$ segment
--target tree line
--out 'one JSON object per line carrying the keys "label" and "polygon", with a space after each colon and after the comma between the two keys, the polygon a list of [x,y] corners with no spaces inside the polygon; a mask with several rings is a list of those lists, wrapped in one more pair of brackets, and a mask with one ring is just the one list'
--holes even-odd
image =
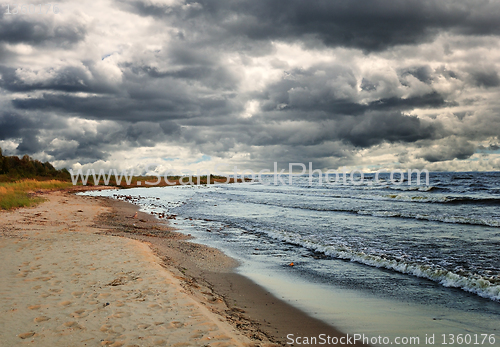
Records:
{"label": "tree line", "polygon": [[0,175],[4,175],[2,180],[12,180],[28,178],[39,179],[47,179],[70,180],[71,176],[67,169],[58,170],[53,167],[53,165],[48,162],[44,163],[38,160],[35,160],[27,155],[25,155],[21,158],[14,156],[4,156],[1,147],[0,149]]}

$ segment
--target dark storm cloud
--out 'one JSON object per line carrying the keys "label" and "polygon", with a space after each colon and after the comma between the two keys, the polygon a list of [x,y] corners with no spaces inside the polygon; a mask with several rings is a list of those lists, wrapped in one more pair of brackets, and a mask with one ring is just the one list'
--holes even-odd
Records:
{"label": "dark storm cloud", "polygon": [[369,104],[368,108],[375,110],[387,109],[410,110],[417,108],[436,108],[458,106],[458,103],[453,101],[449,102],[445,101],[444,97],[436,91],[431,92],[422,96],[417,96],[405,98],[401,98],[395,97],[377,100]]}
{"label": "dark storm cloud", "polygon": [[21,154],[39,152],[42,146],[41,145],[38,138],[39,132],[39,127],[41,123],[39,120],[32,119],[24,115],[10,112],[4,112],[0,114],[0,140],[5,140],[22,139],[16,149]]}
{"label": "dark storm cloud", "polygon": [[[55,160],[68,160],[79,159],[81,163],[99,160],[104,160],[110,157],[113,146],[125,146],[129,148],[140,147],[152,147],[171,138],[175,138],[179,132],[179,126],[172,121],[165,121],[160,123],[142,122],[133,123],[121,122],[104,125],[99,125],[96,129],[73,127],[72,122],[60,117],[43,117],[29,116],[12,112],[2,112],[0,116],[0,140],[18,140],[19,143],[14,154],[28,154],[32,155],[43,151],[47,154],[53,156]],[[60,143],[51,143],[56,138]]]}
{"label": "dark storm cloud", "polygon": [[[500,29],[497,24],[500,11],[500,4],[496,2],[464,0],[460,1],[402,0],[315,0],[311,1],[293,0],[285,1],[263,0],[246,1],[240,0],[224,0],[220,1],[206,0],[194,0],[178,6],[157,5],[140,1],[118,1],[128,10],[143,16],[150,16],[156,18],[176,18],[180,27],[184,25],[207,30],[222,37],[235,36],[243,37],[253,40],[298,40],[310,41],[312,36],[327,45],[359,48],[366,51],[379,51],[395,45],[420,43],[429,40],[441,30],[453,31],[468,35],[496,35],[500,33]],[[209,27],[199,21],[210,23]]]}
{"label": "dark storm cloud", "polygon": [[[200,118],[200,122],[212,122],[220,117],[225,117],[241,109],[241,105],[233,100],[235,95],[233,91],[238,80],[218,62],[202,58],[185,62],[181,65],[175,64],[176,58],[172,58],[173,64],[167,65],[169,69],[164,71],[145,65],[126,63],[122,65],[123,80],[116,84],[107,84],[105,79],[101,79],[92,64],[87,63],[88,72],[81,67],[68,67],[55,71],[51,71],[50,77],[37,83],[27,83],[20,79],[14,68],[0,67],[1,74],[0,87],[12,91],[54,90],[66,93],[44,93],[37,97],[12,99],[12,105],[19,110],[37,110],[62,112],[69,115],[79,115],[87,119],[136,121],[162,121],[170,119],[181,119]],[[80,91],[102,95],[84,96],[71,95],[67,93]]]}
{"label": "dark storm cloud", "polygon": [[184,62],[183,64],[172,69],[162,71],[156,67],[146,66],[132,66],[131,71],[136,74],[147,74],[148,77],[153,78],[169,78],[186,82],[188,81],[195,82],[208,88],[231,90],[236,88],[238,81],[227,69],[222,66],[218,66],[214,64],[187,64]]}
{"label": "dark storm cloud", "polygon": [[59,139],[72,142],[76,145],[72,146],[64,145],[46,152],[57,160],[84,159],[84,162],[90,162],[98,160],[105,160],[110,157],[113,147],[120,146],[128,148],[145,147],[152,147],[167,140],[176,132],[178,127],[175,123],[166,121],[159,124],[150,122],[139,122],[131,124],[127,122],[119,122],[104,126],[100,126],[94,130],[73,131],[70,127],[59,132]]}
{"label": "dark storm cloud", "polygon": [[22,140],[16,149],[20,154],[23,153],[36,153],[40,151],[42,147],[38,137],[39,131],[37,130],[32,130],[28,131],[24,130],[22,132]]}
{"label": "dark storm cloud", "polygon": [[129,125],[126,132],[126,138],[129,142],[133,143],[134,147],[144,146],[148,147],[152,147],[164,140],[165,138],[162,128],[157,123],[145,122],[139,122],[134,124]]}
{"label": "dark storm cloud", "polygon": [[[313,163],[313,169],[323,168],[335,169],[352,163],[353,157],[353,149],[340,142],[326,142],[322,144],[314,146],[296,146],[292,147],[284,145],[278,145],[254,148],[251,155],[252,165],[256,165],[257,170],[264,169],[273,170],[273,163],[277,162],[278,170],[285,169],[287,172],[289,168],[289,163],[303,163],[307,165],[308,161]],[[298,167],[295,167],[294,170],[302,170]]]}
{"label": "dark storm cloud", "polygon": [[10,91],[17,92],[21,91],[23,92],[41,90],[52,90],[66,92],[70,93],[75,92],[85,92],[100,93],[113,91],[113,89],[97,81],[82,67],[73,67],[69,66],[57,70],[49,69],[50,77],[35,83],[23,81],[15,71],[23,70],[0,65],[0,88]]}
{"label": "dark storm cloud", "polygon": [[461,160],[470,158],[475,152],[476,146],[468,141],[464,139],[458,139],[455,137],[451,137],[451,138],[441,141],[439,148],[435,148],[426,150],[424,152],[420,157],[430,162],[436,162],[457,159]]}
{"label": "dark storm cloud", "polygon": [[498,72],[493,69],[489,70],[491,71],[475,71],[471,73],[474,82],[477,86],[482,87],[488,88],[492,87],[496,87],[500,86],[500,78],[498,74]]}
{"label": "dark storm cloud", "polygon": [[[144,147],[153,147],[175,137],[175,132],[179,130],[175,123],[171,122],[154,123],[148,122],[139,122],[131,124],[126,122],[118,122],[103,126],[99,126],[95,129],[74,129],[69,122],[63,119],[58,119],[60,129],[54,129],[54,126],[49,123],[38,125],[38,129],[34,130],[21,129],[19,133],[23,140],[17,148],[19,154],[33,154],[42,151],[54,157],[55,160],[77,160],[82,163],[93,162],[97,160],[105,160],[109,158],[117,147],[131,148]],[[59,143],[49,143],[56,137]],[[7,138],[15,138],[14,135]]]}
{"label": "dark storm cloud", "polygon": [[9,139],[21,137],[22,131],[24,129],[31,129],[36,127],[36,123],[29,118],[15,113],[8,112],[0,113],[0,140],[4,140]]}
{"label": "dark storm cloud", "polygon": [[325,111],[331,113],[350,114],[363,112],[365,107],[356,103],[354,97],[357,81],[353,73],[349,68],[341,66],[316,66],[306,70],[300,69],[296,69],[286,72],[281,80],[268,86],[261,96],[264,102],[262,107],[263,111],[282,110]]}
{"label": "dark storm cloud", "polygon": [[200,86],[212,89],[233,90],[237,88],[239,81],[239,76],[228,68],[226,63],[222,60],[221,56],[222,52],[215,47],[210,46],[210,44],[202,45],[191,44],[182,40],[174,40],[167,45],[163,50],[155,55],[154,65],[161,61],[160,67],[134,62],[125,63],[122,67],[126,73],[126,78],[131,80],[152,78],[169,79],[174,83],[189,84],[195,83]]}
{"label": "dark storm cloud", "polygon": [[[324,98],[316,104],[314,96],[309,97],[307,90],[302,97],[304,102],[297,102],[297,98],[293,98],[290,103],[282,108],[284,111],[297,109],[303,111],[324,111],[322,112],[308,113],[308,116],[301,113],[287,112],[275,113],[277,118],[293,118],[298,119],[302,118],[315,119],[323,119],[336,118],[340,115],[356,115],[375,110],[382,111],[388,111],[399,110],[403,111],[412,110],[416,108],[438,108],[459,105],[454,102],[446,102],[442,96],[436,92],[433,92],[425,95],[406,98],[397,97],[385,98],[374,101],[367,104],[362,104],[348,100],[339,100]],[[267,110],[277,109],[282,104],[274,102],[270,102],[266,104]]]}
{"label": "dark storm cloud", "polygon": [[[418,108],[438,108],[458,105],[454,102],[449,102],[436,91],[420,96],[415,96],[403,98],[394,96],[383,98],[367,103],[360,103],[357,88],[358,81],[350,69],[342,66],[315,66],[305,70],[299,69],[288,71],[281,80],[268,86],[261,96],[263,100],[262,110],[268,112],[278,110],[270,115],[274,118],[283,119],[333,119],[343,115],[360,115],[370,111],[406,111]],[[360,88],[367,92],[373,92],[377,90],[377,84],[362,78]],[[423,73],[429,69],[409,69],[408,71],[431,83],[430,72]]]}
{"label": "dark storm cloud", "polygon": [[14,44],[23,43],[33,45],[52,44],[64,46],[73,44],[83,40],[87,31],[84,25],[74,22],[57,24],[51,16],[4,15],[3,10],[0,16],[0,42]]}
{"label": "dark storm cloud", "polygon": [[142,98],[143,94],[138,91],[129,97],[112,96],[99,96],[83,97],[67,95],[44,94],[38,98],[27,98],[11,100],[14,107],[21,110],[31,110],[54,111],[62,112],[68,115],[78,115],[84,118],[99,120],[117,120],[134,122],[140,120],[155,121],[159,122],[170,119],[184,119],[213,116],[215,118],[225,114],[231,111],[228,99],[216,99],[209,97],[191,96],[194,98],[175,96],[165,94],[156,98],[149,95]]}
{"label": "dark storm cloud", "polygon": [[374,91],[377,89],[378,85],[378,83],[374,83],[367,79],[363,78],[361,83],[360,88],[364,91],[371,92],[369,91]]}
{"label": "dark storm cloud", "polygon": [[5,44],[0,42],[0,61],[3,62],[11,61],[14,57],[15,59],[15,54],[8,49],[7,48]]}
{"label": "dark storm cloud", "polygon": [[407,68],[402,71],[401,75],[403,78],[408,75],[412,75],[413,76],[422,82],[427,84],[431,84],[433,80],[432,73],[433,75],[433,73],[432,69],[428,66],[421,66],[419,67]]}
{"label": "dark storm cloud", "polygon": [[180,128],[178,124],[172,121],[163,121],[159,123],[159,124],[164,134],[169,135],[179,134],[180,132]]}
{"label": "dark storm cloud", "polygon": [[230,149],[239,144],[266,148],[270,146],[288,146],[293,151],[297,148],[308,146],[320,146],[330,142],[342,143],[351,148],[365,148],[385,142],[390,143],[410,143],[423,140],[439,139],[446,135],[441,124],[437,122],[432,123],[424,122],[415,116],[410,116],[397,112],[378,112],[374,111],[358,116],[339,116],[335,120],[317,121],[285,121],[265,123],[261,121],[250,124],[238,123],[226,126],[193,128],[184,131],[181,136],[185,141],[194,142],[205,148],[207,144],[217,144],[224,143],[224,149]]}
{"label": "dark storm cloud", "polygon": [[[64,141],[59,145],[52,145],[50,149],[44,151],[49,155],[53,156],[55,160],[78,160],[81,164],[100,160],[104,160],[112,156],[109,150],[111,145],[124,144],[126,141],[126,128],[120,125],[116,125],[112,128],[106,127],[100,128],[97,132],[88,130],[74,131],[68,123],[65,128],[55,133],[58,139]],[[49,127],[48,131],[49,137],[52,133]]]}
{"label": "dark storm cloud", "polygon": [[435,123],[425,124],[417,116],[410,116],[399,113],[382,113],[375,112],[366,114],[363,118],[356,117],[349,117],[337,126],[337,134],[338,138],[349,142],[355,146],[360,147],[369,147],[384,142],[404,142],[408,143],[420,140],[438,138],[442,136],[443,131],[440,123]]}
{"label": "dark storm cloud", "polygon": [[[383,98],[367,103],[359,103],[358,81],[349,67],[319,65],[306,69],[289,70],[280,81],[269,85],[259,96],[262,102],[262,109],[250,120],[234,118],[234,114],[242,111],[240,102],[232,102],[231,97],[202,98],[197,87],[193,89],[171,74],[154,69],[129,65],[123,85],[128,93],[123,97],[119,95],[84,97],[61,94],[44,94],[37,98],[14,99],[11,103],[19,110],[33,110],[55,111],[70,115],[77,114],[87,119],[128,121],[134,123],[114,135],[134,147],[143,146],[153,146],[165,139],[165,135],[175,135],[177,140],[200,148],[208,143],[216,155],[222,156],[221,152],[232,149],[239,143],[251,146],[318,146],[328,142],[340,141],[355,147],[365,148],[385,142],[392,143],[409,142],[442,137],[442,127],[438,122],[424,124],[419,118],[401,113],[416,108],[436,108],[450,105],[439,93],[433,92],[425,95],[406,98],[395,97]],[[22,84],[12,82],[14,78],[7,78],[5,83],[11,88],[25,88]],[[63,86],[64,83],[47,82],[39,87],[55,85]],[[105,138],[94,138],[95,143],[106,143]],[[158,86],[174,86],[178,89],[166,88],[162,90]],[[134,88],[138,81],[141,89]],[[137,122],[138,120],[162,123]],[[179,125],[190,127],[184,130]]]}
{"label": "dark storm cloud", "polygon": [[500,148],[500,144],[489,144],[488,146],[484,146],[482,145],[478,146],[478,149],[481,151],[485,152],[494,151],[498,151]]}
{"label": "dark storm cloud", "polygon": [[95,146],[87,146],[84,144],[79,144],[78,146],[73,148],[63,147],[52,150],[47,150],[46,153],[52,156],[56,160],[77,160],[82,164],[90,163],[99,160],[105,160],[110,157],[110,153],[105,152]]}

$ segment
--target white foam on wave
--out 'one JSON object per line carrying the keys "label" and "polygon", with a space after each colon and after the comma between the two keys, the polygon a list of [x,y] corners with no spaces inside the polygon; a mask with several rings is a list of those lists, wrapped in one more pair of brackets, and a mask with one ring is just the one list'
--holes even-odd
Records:
{"label": "white foam on wave", "polygon": [[485,226],[496,227],[500,227],[500,220],[493,218],[478,218],[466,216],[462,216],[444,215],[437,214],[431,215],[406,212],[382,211],[371,211],[361,210],[357,212],[358,214],[369,215],[377,217],[396,217],[405,218],[416,219],[440,222],[446,223],[459,224],[480,225]]}
{"label": "white foam on wave", "polygon": [[305,204],[297,205],[293,205],[276,202],[258,202],[261,204],[266,205],[277,206],[287,208],[294,208],[311,210],[316,211],[329,211],[340,212],[355,213],[361,215],[368,215],[376,217],[395,218],[401,218],[416,219],[439,222],[457,224],[479,225],[493,227],[500,227],[500,218],[489,218],[469,216],[460,216],[441,214],[425,214],[402,211],[359,210],[354,208],[328,208],[304,205]]}
{"label": "white foam on wave", "polygon": [[398,260],[382,258],[382,256],[370,254],[360,251],[353,250],[347,246],[343,245],[321,245],[311,240],[303,239],[296,235],[292,235],[285,232],[266,232],[269,236],[275,239],[292,243],[335,258],[348,260],[379,268],[384,268],[426,279],[436,282],[446,287],[458,288],[463,290],[494,301],[500,302],[500,277],[485,278],[475,274],[467,276],[455,273],[451,271],[426,264],[412,263]]}

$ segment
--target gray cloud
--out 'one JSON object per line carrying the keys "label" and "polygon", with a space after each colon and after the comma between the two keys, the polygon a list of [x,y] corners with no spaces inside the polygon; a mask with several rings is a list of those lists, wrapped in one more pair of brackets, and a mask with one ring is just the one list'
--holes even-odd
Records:
{"label": "gray cloud", "polygon": [[411,75],[415,77],[422,82],[426,83],[427,84],[431,84],[433,79],[432,76],[433,72],[431,68],[428,66],[418,66],[420,67],[415,67],[404,69],[401,73],[402,77],[404,77],[408,75]]}
{"label": "gray cloud", "polygon": [[448,160],[458,159],[462,160],[467,159],[475,153],[476,147],[475,145],[463,139],[458,139],[453,137],[444,141],[441,141],[439,149],[429,149],[424,151],[419,157],[431,162],[447,161]]}
{"label": "gray cloud", "polygon": [[149,16],[160,19],[167,18],[175,18],[180,26],[187,25],[210,30],[210,35],[235,36],[261,41],[272,40],[300,40],[306,42],[314,38],[326,45],[358,48],[368,51],[379,51],[395,45],[408,44],[416,44],[430,41],[440,30],[449,30],[468,35],[498,35],[500,31],[496,23],[500,12],[500,4],[493,2],[460,1],[404,0],[379,0],[365,1],[361,0],[339,1],[316,0],[312,1],[291,0],[284,2],[265,0],[246,1],[236,0],[213,1],[209,0],[194,0],[178,6],[173,6],[147,3],[143,1],[120,1],[124,8],[143,16]]}
{"label": "gray cloud", "polygon": [[204,154],[216,159],[232,160],[261,168],[269,168],[268,162],[314,162],[315,167],[334,167],[367,163],[375,166],[378,160],[420,165],[470,159],[476,150],[491,153],[500,133],[500,106],[496,97],[500,83],[496,58],[500,45],[498,21],[500,4],[488,1],[382,0],[286,1],[199,0],[178,2],[170,6],[144,1],[119,1],[79,17],[86,5],[72,4],[77,10],[73,16],[0,17],[0,141],[18,154],[34,154],[68,164],[115,160],[116,153],[128,152],[131,162],[141,161],[142,152],[154,153],[171,148],[196,158]]}
{"label": "gray cloud", "polygon": [[74,22],[68,23],[56,23],[52,16],[5,15],[3,11],[6,8],[3,8],[0,18],[0,42],[13,44],[22,43],[36,45],[51,44],[61,46],[68,46],[83,40],[86,36],[87,30],[83,24]]}
{"label": "gray cloud", "polygon": [[500,86],[500,78],[498,74],[498,72],[493,69],[488,70],[490,71],[485,70],[481,71],[482,70],[473,71],[471,74],[474,82],[477,86],[482,87],[488,88],[492,87],[496,87]]}
{"label": "gray cloud", "polygon": [[69,115],[79,115],[87,119],[137,121],[144,120],[160,122],[169,119],[188,119],[194,117],[211,116],[215,118],[221,115],[228,114],[231,110],[231,101],[226,98],[216,99],[208,97],[193,96],[193,100],[186,96],[165,94],[157,97],[148,96],[143,99],[144,91],[135,91],[128,98],[124,96],[98,96],[84,97],[67,95],[45,94],[38,98],[13,99],[12,104],[19,110],[38,110],[63,112]]}
{"label": "gray cloud", "polygon": [[425,124],[417,116],[410,116],[399,113],[370,113],[361,119],[352,116],[338,127],[338,137],[360,147],[369,147],[384,142],[415,142],[419,140],[438,138],[442,137],[442,127],[440,123],[431,123]]}
{"label": "gray cloud", "polygon": [[34,122],[30,118],[22,116],[18,114],[7,112],[2,112],[0,115],[0,140],[5,140],[7,139],[20,137],[23,129],[29,129],[35,126]]}
{"label": "gray cloud", "polygon": [[90,75],[90,71],[81,66],[77,67],[70,66],[57,70],[41,71],[48,73],[50,77],[36,82],[26,82],[15,72],[20,70],[18,69],[0,65],[0,73],[3,77],[0,81],[0,87],[6,90],[13,91],[25,91],[23,92],[42,90],[51,90],[71,93],[78,92],[87,92],[100,93],[113,91],[108,86],[104,85]]}

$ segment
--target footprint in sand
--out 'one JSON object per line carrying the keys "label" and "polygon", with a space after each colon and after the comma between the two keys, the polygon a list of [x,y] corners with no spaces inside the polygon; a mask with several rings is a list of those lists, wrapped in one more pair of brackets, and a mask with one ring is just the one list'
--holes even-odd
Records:
{"label": "footprint in sand", "polygon": [[63,323],[63,326],[68,327],[77,327],[78,325],[78,323],[74,321],[71,321]]}
{"label": "footprint in sand", "polygon": [[52,318],[50,318],[46,316],[39,316],[41,317],[36,317],[34,320],[35,323],[38,323],[50,320]]}
{"label": "footprint in sand", "polygon": [[15,276],[18,277],[22,277],[22,278],[26,277],[29,273],[31,271],[25,270],[21,272],[20,272]]}
{"label": "footprint in sand", "polygon": [[179,321],[174,321],[169,324],[170,329],[171,328],[180,328],[184,326],[184,323],[178,322]]}
{"label": "footprint in sand", "polygon": [[71,293],[74,298],[81,298],[81,296],[85,293],[81,291],[76,291]]}
{"label": "footprint in sand", "polygon": [[118,334],[125,332],[125,328],[122,327],[124,326],[119,325],[115,325],[114,327],[113,325],[112,331],[116,333],[120,333]]}
{"label": "footprint in sand", "polygon": [[128,312],[118,312],[110,316],[110,318],[123,318],[128,317],[132,315],[132,313]]}
{"label": "footprint in sand", "polygon": [[33,336],[36,334],[33,332],[27,332],[25,333],[19,334],[18,337],[20,337],[21,339],[25,339]]}
{"label": "footprint in sand", "polygon": [[194,339],[199,339],[203,337],[204,335],[202,331],[198,330],[192,335],[191,334],[191,338]]}
{"label": "footprint in sand", "polygon": [[72,313],[71,316],[75,318],[82,318],[88,316],[88,314],[85,309],[81,309],[79,310],[78,310]]}
{"label": "footprint in sand", "polygon": [[72,302],[68,300],[67,301],[63,301],[58,304],[61,306],[68,306],[72,304]]}
{"label": "footprint in sand", "polygon": [[27,307],[29,308],[27,309],[33,310],[37,310],[41,308],[41,305],[32,305]]}
{"label": "footprint in sand", "polygon": [[101,332],[106,332],[112,328],[111,325],[107,324],[103,325],[102,325],[100,329]]}
{"label": "footprint in sand", "polygon": [[229,336],[222,334],[218,335],[215,336],[211,338],[214,339],[221,341],[226,340],[230,340],[231,338]]}

